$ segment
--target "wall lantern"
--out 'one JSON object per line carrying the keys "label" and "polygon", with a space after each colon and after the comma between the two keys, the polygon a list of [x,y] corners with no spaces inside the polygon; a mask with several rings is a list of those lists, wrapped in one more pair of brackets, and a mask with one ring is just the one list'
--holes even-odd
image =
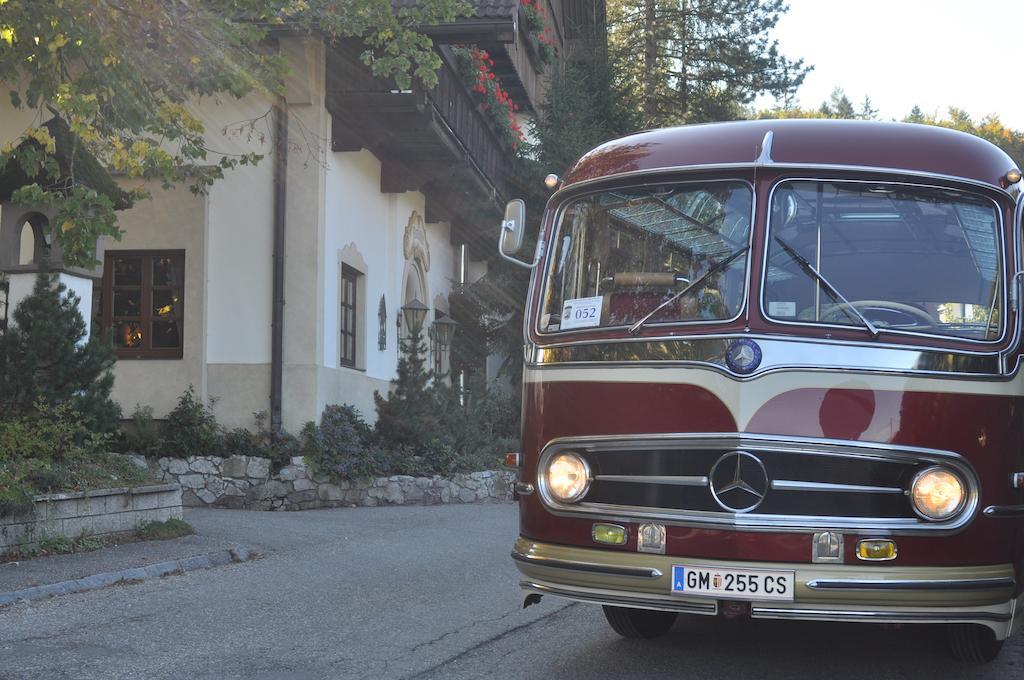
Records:
{"label": "wall lantern", "polygon": [[400,308],[401,314],[400,319],[402,323],[399,326],[400,328],[403,323],[409,333],[422,331],[423,323],[430,308],[415,298],[408,303]]}
{"label": "wall lantern", "polygon": [[434,372],[439,376],[445,376],[447,372],[447,356],[456,330],[459,324],[448,316],[442,315],[431,324],[429,331],[434,362]]}
{"label": "wall lantern", "polygon": [[440,348],[444,349],[450,346],[459,323],[447,316],[443,316],[432,323],[433,334]]}

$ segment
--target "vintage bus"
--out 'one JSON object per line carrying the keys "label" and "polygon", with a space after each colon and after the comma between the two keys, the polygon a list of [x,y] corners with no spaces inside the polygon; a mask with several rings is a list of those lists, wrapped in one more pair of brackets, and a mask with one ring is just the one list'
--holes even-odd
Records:
{"label": "vintage bus", "polygon": [[1024,618],[1024,388],[1021,299],[1022,174],[997,146],[959,131],[911,124],[828,120],[767,120],[689,126],[645,132],[604,144],[583,156],[563,178],[548,177],[552,189],[532,259],[516,253],[524,243],[523,202],[510,202],[498,246],[503,256],[533,269],[526,311],[522,449],[509,457],[519,471],[520,535],[512,551],[528,606],[545,594],[600,604],[611,627],[626,638],[666,634],[679,613],[815,621],[945,624],[956,657],[990,661]]}

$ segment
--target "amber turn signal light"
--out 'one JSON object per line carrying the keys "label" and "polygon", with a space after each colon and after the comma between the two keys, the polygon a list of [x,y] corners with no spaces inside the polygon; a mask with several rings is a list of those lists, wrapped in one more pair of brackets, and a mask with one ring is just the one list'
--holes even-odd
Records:
{"label": "amber turn signal light", "polygon": [[862,560],[869,561],[886,561],[895,559],[897,555],[897,548],[894,541],[885,539],[871,539],[869,540],[862,540],[858,542],[856,550],[857,557]]}
{"label": "amber turn signal light", "polygon": [[504,459],[504,463],[505,467],[512,468],[518,468],[520,465],[520,454],[515,452],[511,453],[506,453]]}
{"label": "amber turn signal light", "polygon": [[625,527],[619,525],[600,523],[595,523],[592,529],[592,537],[595,542],[610,545],[624,545],[627,541],[628,537],[628,533]]}

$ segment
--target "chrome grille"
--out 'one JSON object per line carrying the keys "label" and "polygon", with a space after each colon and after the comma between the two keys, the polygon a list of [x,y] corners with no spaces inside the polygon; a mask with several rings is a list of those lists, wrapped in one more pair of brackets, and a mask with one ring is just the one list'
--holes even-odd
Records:
{"label": "chrome grille", "polygon": [[[569,505],[555,502],[540,484],[542,499],[554,512],[630,520],[654,519],[672,524],[766,530],[797,531],[836,529],[851,531],[883,530],[904,533],[958,530],[969,522],[977,507],[978,483],[974,469],[959,455],[946,451],[869,443],[742,434],[680,434],[649,437],[571,439],[552,442],[541,455],[541,470],[549,457],[561,451],[574,450],[587,460],[594,480],[580,503]],[[968,501],[960,514],[944,522],[928,522],[915,515],[906,492],[916,472],[938,463],[958,471],[968,486]]]}

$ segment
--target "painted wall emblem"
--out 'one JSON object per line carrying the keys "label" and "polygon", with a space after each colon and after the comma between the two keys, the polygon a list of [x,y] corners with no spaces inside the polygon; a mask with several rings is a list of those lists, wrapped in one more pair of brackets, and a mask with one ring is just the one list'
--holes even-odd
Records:
{"label": "painted wall emblem", "polygon": [[429,245],[424,221],[418,212],[414,210],[411,215],[405,229],[403,240],[403,252],[405,259],[411,261],[416,260],[420,262],[424,273],[430,270],[430,258]]}

